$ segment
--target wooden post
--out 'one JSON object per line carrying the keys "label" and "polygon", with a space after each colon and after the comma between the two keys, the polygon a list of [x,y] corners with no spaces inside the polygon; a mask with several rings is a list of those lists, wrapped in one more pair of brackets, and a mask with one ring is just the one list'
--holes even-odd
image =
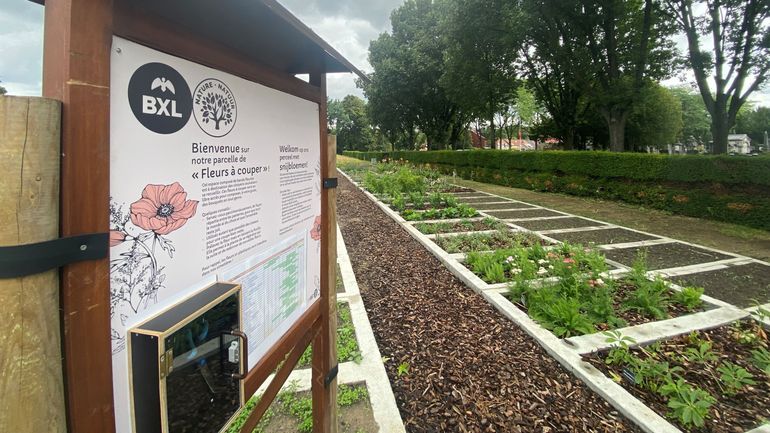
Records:
{"label": "wooden post", "polygon": [[[337,382],[336,378],[327,385],[325,381],[328,374],[337,364],[336,341],[337,317],[336,284],[336,195],[334,189],[322,189],[321,286],[321,330],[313,342],[312,393],[314,421],[314,433],[337,433]],[[336,140],[328,141],[326,94],[326,78],[324,73],[310,75],[310,83],[321,88],[324,96],[323,102],[319,104],[320,137],[321,149],[322,179],[336,177]]]}
{"label": "wooden post", "polygon": [[[0,396],[0,432],[35,433],[41,432],[66,433],[66,424],[60,343],[59,286],[58,271],[51,271],[21,278],[0,279]],[[0,247],[41,242],[59,238],[59,165],[60,143],[60,103],[47,99],[0,96],[0,170],[3,174],[0,178]]]}
{"label": "wooden post", "polygon": [[[110,51],[112,40],[113,0],[56,0],[46,2],[45,13],[43,96],[62,101],[61,150],[61,186],[60,235],[65,236],[108,232],[109,226]],[[112,352],[110,330],[110,299],[109,258],[71,264],[61,269],[61,303],[63,310],[63,344],[65,368],[68,424],[68,433],[110,433],[115,431],[112,377]]]}

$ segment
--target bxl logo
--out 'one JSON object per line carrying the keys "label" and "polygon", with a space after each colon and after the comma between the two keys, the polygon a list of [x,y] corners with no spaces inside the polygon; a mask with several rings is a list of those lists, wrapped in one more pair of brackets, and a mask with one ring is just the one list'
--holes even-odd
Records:
{"label": "bxl logo", "polygon": [[160,63],[148,63],[138,68],[134,73],[129,83],[128,90],[129,105],[138,121],[149,130],[161,134],[170,134],[178,131],[185,126],[191,116],[192,108],[192,98],[189,86],[183,77],[174,69],[167,65]]}

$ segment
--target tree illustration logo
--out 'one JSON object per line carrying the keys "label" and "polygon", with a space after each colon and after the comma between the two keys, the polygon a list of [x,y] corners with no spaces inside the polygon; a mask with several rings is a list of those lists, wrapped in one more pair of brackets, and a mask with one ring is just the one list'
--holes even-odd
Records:
{"label": "tree illustration logo", "polygon": [[237,106],[235,98],[232,92],[226,84],[217,79],[209,78],[200,82],[193,93],[194,112],[194,116],[200,128],[207,134],[213,137],[222,137],[228,134],[233,128],[236,122],[237,114]]}

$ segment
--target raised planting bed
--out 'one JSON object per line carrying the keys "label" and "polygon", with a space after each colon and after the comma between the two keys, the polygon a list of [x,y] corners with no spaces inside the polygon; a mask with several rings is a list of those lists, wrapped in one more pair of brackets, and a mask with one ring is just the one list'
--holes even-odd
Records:
{"label": "raised planting bed", "polygon": [[[338,362],[361,362],[362,356],[356,338],[355,330],[352,321],[350,309],[347,303],[343,302],[337,302],[337,342],[336,342]],[[296,368],[307,368],[311,366],[312,362],[312,348],[309,346],[303,354],[298,363]]]}
{"label": "raised planting bed", "polygon": [[707,295],[744,308],[752,306],[756,303],[763,304],[770,302],[770,266],[758,263],[752,263],[741,265],[733,265],[726,268],[678,276],[672,279],[678,284],[703,286]]}
{"label": "raised planting bed", "polygon": [[524,228],[535,231],[540,231],[577,228],[599,226],[604,226],[605,224],[578,217],[568,217],[566,218],[550,219],[542,220],[518,221],[514,224]]}
{"label": "raised planting bed", "polygon": [[599,252],[565,244],[552,249],[547,249],[538,244],[531,247],[518,247],[498,250],[490,253],[471,253],[466,256],[465,266],[487,283],[492,284],[515,281],[519,282],[556,276],[569,275],[576,272],[581,273],[593,273],[597,274],[609,270],[603,256]]}
{"label": "raised planting bed", "polygon": [[512,248],[517,247],[529,247],[535,245],[546,245],[547,243],[542,239],[531,233],[523,232],[518,232],[505,229],[490,233],[477,233],[443,236],[439,236],[434,239],[434,242],[448,253],[463,253],[475,251],[487,251]]}
{"label": "raised planting bed", "polygon": [[[279,394],[258,425],[253,433],[312,433],[312,397],[309,391],[297,392],[296,384],[291,384]],[[338,389],[338,432],[345,433],[377,432],[379,428],[374,417],[366,386],[361,385],[340,385]],[[225,433],[239,433],[241,427],[260,399],[256,397],[248,401],[239,415],[227,429]]]}
{"label": "raised planting bed", "polygon": [[508,199],[501,198],[493,196],[477,197],[469,196],[471,197],[463,197],[458,197],[458,201],[469,204],[492,203],[509,202],[513,203],[513,201]]}
{"label": "raised planting bed", "polygon": [[499,210],[522,209],[531,209],[535,207],[528,204],[516,202],[511,202],[507,203],[496,203],[490,204],[478,203],[473,205],[480,210]]}
{"label": "raised planting bed", "polygon": [[507,228],[506,224],[494,218],[485,218],[477,220],[470,220],[468,219],[456,222],[422,223],[417,223],[413,226],[423,234],[440,234],[466,232],[493,230],[498,230]]}
{"label": "raised planting bed", "polygon": [[647,268],[653,270],[679,267],[706,263],[733,258],[733,257],[702,248],[696,247],[681,243],[675,242],[642,247],[614,249],[606,251],[605,254],[607,258],[627,266],[631,266],[636,261],[638,257],[645,257]]}
{"label": "raised planting bed", "polygon": [[628,276],[616,281],[609,277],[602,277],[594,270],[583,272],[574,267],[570,268],[560,267],[555,272],[560,279],[556,282],[542,284],[536,287],[527,281],[515,281],[506,297],[542,326],[558,336],[564,338],[631,326],[682,316],[703,310],[702,288],[687,287],[680,291],[672,290],[662,278],[652,280],[646,279],[646,269],[640,268],[634,269]]}
{"label": "raised planting bed", "polygon": [[575,232],[558,233],[547,235],[552,238],[564,242],[575,244],[590,245],[588,244],[603,245],[637,242],[655,239],[660,239],[656,237],[621,228],[612,228],[608,229],[600,229]]}
{"label": "raised planting bed", "polygon": [[546,209],[527,209],[525,208],[521,210],[503,211],[492,211],[486,212],[491,216],[502,219],[520,219],[531,218],[554,217],[564,216],[564,214]]}
{"label": "raised planting bed", "polygon": [[478,214],[474,208],[461,204],[459,206],[440,209],[430,209],[423,211],[418,211],[407,209],[401,212],[403,218],[408,221],[417,221],[434,220],[447,219],[470,218],[478,216]]}
{"label": "raised planting bed", "polygon": [[394,196],[381,196],[380,199],[395,210],[400,212],[407,209],[416,210],[440,209],[456,207],[460,204],[454,195],[435,192],[427,194],[419,192],[413,192],[408,194],[402,194],[398,193]]}
{"label": "raised planting bed", "polygon": [[767,331],[754,321],[748,320],[705,331],[696,332],[639,348],[630,348],[634,341],[617,333],[608,334],[609,340],[615,342],[616,348],[588,356],[587,360],[654,410],[686,432],[730,433],[748,431],[770,420],[770,352],[768,348]]}

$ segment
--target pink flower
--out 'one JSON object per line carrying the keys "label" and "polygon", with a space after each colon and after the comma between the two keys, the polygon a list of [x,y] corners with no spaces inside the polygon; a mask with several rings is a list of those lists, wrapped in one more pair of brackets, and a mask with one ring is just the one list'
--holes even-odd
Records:
{"label": "pink flower", "polygon": [[109,243],[110,247],[114,247],[120,244],[125,241],[126,236],[123,232],[115,230],[111,230],[109,236]]}
{"label": "pink flower", "polygon": [[310,234],[312,239],[317,241],[321,239],[321,216],[317,216],[314,221],[313,226],[311,229]]}
{"label": "pink flower", "polygon": [[195,215],[199,201],[187,200],[187,194],[178,182],[169,185],[147,185],[142,192],[142,198],[130,205],[131,221],[137,226],[146,230],[151,230],[160,235],[166,235],[182,227],[187,221]]}
{"label": "pink flower", "polygon": [[568,263],[570,264],[575,263],[575,260],[571,258],[565,258],[563,261],[563,263]]}

